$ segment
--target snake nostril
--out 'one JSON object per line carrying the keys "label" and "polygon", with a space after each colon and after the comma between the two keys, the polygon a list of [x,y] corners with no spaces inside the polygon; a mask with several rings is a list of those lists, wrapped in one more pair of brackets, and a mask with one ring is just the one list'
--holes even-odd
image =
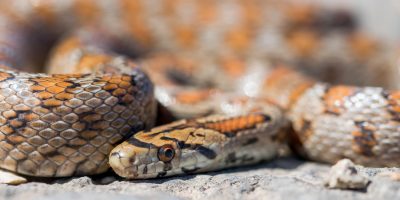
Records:
{"label": "snake nostril", "polygon": [[129,160],[130,163],[134,164],[135,160],[136,161],[135,157],[130,157]]}
{"label": "snake nostril", "polygon": [[110,157],[116,157],[121,158],[120,154],[118,153],[120,152],[112,152],[110,155]]}

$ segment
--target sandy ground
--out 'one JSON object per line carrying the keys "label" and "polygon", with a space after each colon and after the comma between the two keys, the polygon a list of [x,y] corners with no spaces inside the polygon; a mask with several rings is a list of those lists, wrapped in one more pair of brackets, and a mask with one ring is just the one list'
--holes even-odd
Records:
{"label": "sandy ground", "polygon": [[397,171],[397,169],[381,169],[363,168],[359,169],[362,174],[370,178],[371,182],[366,190],[359,191],[326,189],[323,184],[325,178],[328,173],[330,166],[316,163],[301,161],[294,158],[283,158],[274,161],[253,166],[239,168],[204,174],[143,181],[125,181],[111,174],[93,177],[85,177],[51,180],[38,180],[17,186],[0,185],[0,199],[22,199],[26,200],[33,199],[55,199],[59,200],[70,199],[78,200],[85,199],[118,199],[194,199],[287,199],[306,200],[319,199],[400,199],[400,181],[396,181],[380,175],[378,173],[389,171]]}

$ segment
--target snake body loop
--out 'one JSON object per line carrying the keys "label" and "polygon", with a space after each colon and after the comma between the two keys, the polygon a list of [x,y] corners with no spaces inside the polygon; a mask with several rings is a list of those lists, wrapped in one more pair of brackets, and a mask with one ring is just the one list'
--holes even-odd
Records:
{"label": "snake body loop", "polygon": [[[333,163],[342,158],[350,158],[357,163],[370,166],[400,166],[399,92],[378,87],[362,87],[368,84],[394,89],[399,82],[392,78],[396,68],[392,64],[393,50],[360,33],[353,18],[344,12],[337,13],[288,3],[252,0],[246,1],[164,1],[150,0],[134,1],[126,0],[112,1],[102,0],[34,1],[16,0],[11,3],[0,0],[0,168],[24,175],[46,177],[98,174],[104,172],[111,166],[118,175],[128,178],[153,178],[223,169],[229,167],[256,163],[276,157],[290,145],[298,153],[309,159],[322,162]],[[309,74],[316,74],[328,84],[304,75],[297,66],[301,66]],[[35,73],[44,70],[38,67],[45,65],[49,74]],[[360,86],[334,85],[338,82]],[[172,122],[157,127],[153,125],[164,122]]]}
{"label": "snake body loop", "polygon": [[[125,58],[113,57],[93,51],[87,50],[80,55],[80,62],[94,58],[102,60],[102,64],[96,73],[84,74],[57,74],[53,75],[37,74],[1,70],[1,112],[2,128],[1,151],[1,168],[27,175],[51,177],[102,173],[108,169],[108,155],[112,148],[123,139],[140,130],[153,126],[155,117],[155,103],[152,84],[146,75],[134,64]],[[106,73],[110,67],[113,73]]]}

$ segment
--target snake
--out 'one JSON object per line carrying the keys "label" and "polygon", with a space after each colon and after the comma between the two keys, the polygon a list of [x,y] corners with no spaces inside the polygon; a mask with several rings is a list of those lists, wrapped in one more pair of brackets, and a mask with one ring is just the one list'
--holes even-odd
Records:
{"label": "snake", "polygon": [[[379,167],[398,167],[400,163],[400,92],[392,89],[396,87],[393,59],[394,49],[382,45],[359,31],[353,18],[346,12],[329,12],[321,8],[274,1],[192,1],[174,0],[162,1],[152,0],[130,1],[86,0],[47,1],[41,0],[0,1],[0,168],[23,175],[38,177],[60,177],[90,175],[104,173],[111,167],[116,174],[128,179],[144,179],[205,172],[257,163],[278,157],[290,148],[293,152],[313,161],[332,163],[346,157],[361,165]],[[356,76],[348,70],[356,71]]]}

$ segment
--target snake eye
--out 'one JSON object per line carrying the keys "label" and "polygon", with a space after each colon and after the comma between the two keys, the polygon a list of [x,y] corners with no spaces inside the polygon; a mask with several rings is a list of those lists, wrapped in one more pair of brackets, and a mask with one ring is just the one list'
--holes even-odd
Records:
{"label": "snake eye", "polygon": [[158,156],[159,160],[164,161],[162,162],[167,162],[171,161],[174,157],[175,155],[175,151],[171,145],[164,145],[160,147],[158,151]]}

